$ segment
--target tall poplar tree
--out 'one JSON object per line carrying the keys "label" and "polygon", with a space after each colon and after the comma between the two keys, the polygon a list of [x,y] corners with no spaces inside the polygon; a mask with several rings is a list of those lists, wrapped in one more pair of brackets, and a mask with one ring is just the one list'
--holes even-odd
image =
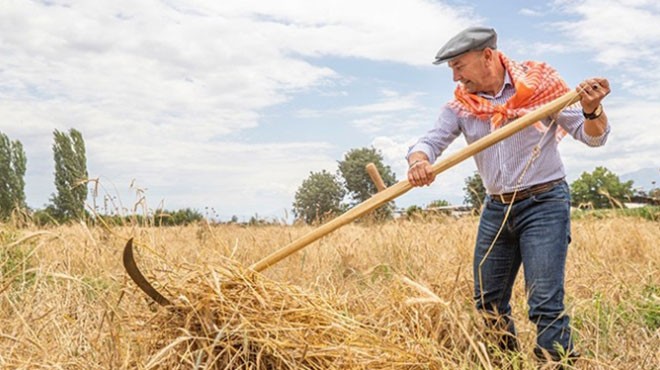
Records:
{"label": "tall poplar tree", "polygon": [[17,140],[12,142],[4,133],[0,132],[0,219],[6,220],[11,214],[16,209],[26,208],[24,187],[25,189],[25,183],[24,179],[26,168],[26,157],[21,142]]}
{"label": "tall poplar tree", "polygon": [[70,129],[68,134],[54,129],[54,139],[53,150],[55,166],[55,185],[57,193],[53,195],[51,199],[54,209],[54,216],[61,221],[65,221],[71,219],[81,219],[84,214],[85,201],[88,193],[87,182],[88,176],[84,141],[81,133],[74,129]]}

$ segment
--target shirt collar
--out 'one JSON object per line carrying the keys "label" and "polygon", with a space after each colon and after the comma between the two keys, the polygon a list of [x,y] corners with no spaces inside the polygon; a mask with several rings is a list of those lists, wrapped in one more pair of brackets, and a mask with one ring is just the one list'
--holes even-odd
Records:
{"label": "shirt collar", "polygon": [[486,93],[480,92],[476,94],[478,95],[485,98],[494,99],[501,97],[506,87],[509,86],[513,87],[513,84],[508,72],[508,71],[505,70],[504,82],[501,89],[499,91],[495,96],[492,96]]}

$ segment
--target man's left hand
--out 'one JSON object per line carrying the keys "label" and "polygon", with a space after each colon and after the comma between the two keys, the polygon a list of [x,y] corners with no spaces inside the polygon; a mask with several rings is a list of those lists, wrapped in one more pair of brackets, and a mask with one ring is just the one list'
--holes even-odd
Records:
{"label": "man's left hand", "polygon": [[588,113],[594,112],[598,107],[603,99],[610,93],[610,88],[608,80],[604,78],[591,78],[593,79],[588,79],[580,83],[576,89],[582,98],[580,100],[583,110]]}

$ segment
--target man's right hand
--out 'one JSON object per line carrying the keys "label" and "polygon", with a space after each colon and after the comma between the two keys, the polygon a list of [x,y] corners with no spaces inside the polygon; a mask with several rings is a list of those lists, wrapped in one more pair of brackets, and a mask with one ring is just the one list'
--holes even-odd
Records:
{"label": "man's right hand", "polygon": [[408,180],[412,185],[416,187],[423,186],[427,186],[431,184],[435,179],[435,175],[432,170],[432,166],[428,160],[429,159],[418,159],[410,158],[409,168],[407,176]]}

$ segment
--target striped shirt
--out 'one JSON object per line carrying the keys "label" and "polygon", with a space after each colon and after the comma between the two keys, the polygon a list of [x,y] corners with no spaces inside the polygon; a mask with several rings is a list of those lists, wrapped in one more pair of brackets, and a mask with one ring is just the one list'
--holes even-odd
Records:
{"label": "striped shirt", "polygon": [[[474,155],[477,168],[488,193],[499,194],[513,192],[524,169],[532,154],[534,147],[540,142],[541,150],[538,157],[532,163],[521,182],[520,189],[547,182],[565,177],[565,170],[558,151],[558,142],[554,136],[558,124],[574,138],[592,147],[602,146],[606,142],[610,129],[609,122],[605,132],[598,137],[589,136],[584,130],[584,119],[580,106],[573,105],[561,112],[541,142],[542,134],[532,125]],[[466,117],[460,116],[447,103],[443,108],[434,127],[409,148],[408,155],[419,151],[424,152],[432,164],[450,144],[462,133],[469,144],[489,134],[491,122],[471,116]],[[507,72],[505,73],[504,85],[498,94],[494,96],[482,93],[478,94],[489,100],[495,105],[503,105],[516,91]],[[547,126],[553,121],[550,117],[541,122]]]}

